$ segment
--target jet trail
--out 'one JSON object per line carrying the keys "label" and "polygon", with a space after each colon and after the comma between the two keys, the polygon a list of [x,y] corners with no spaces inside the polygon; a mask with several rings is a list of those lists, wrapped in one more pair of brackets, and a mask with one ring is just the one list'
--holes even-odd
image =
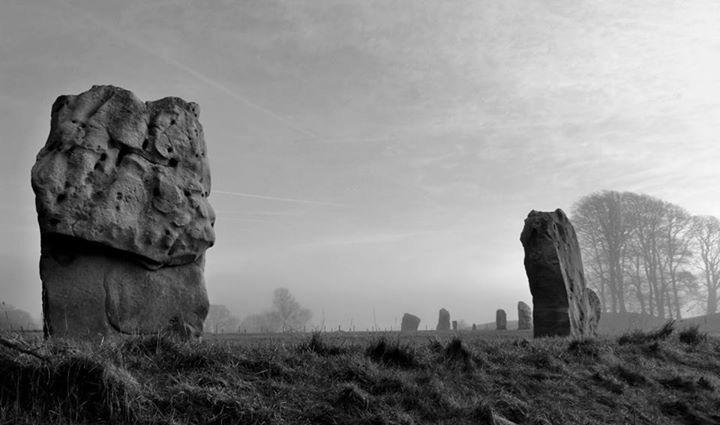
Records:
{"label": "jet trail", "polygon": [[91,15],[83,10],[79,10],[69,3],[65,1],[59,1],[63,5],[74,13],[80,15],[88,21],[100,28],[115,38],[130,44],[134,47],[153,57],[160,59],[168,64],[172,65],[190,75],[224,93],[235,100],[240,102],[249,107],[267,115],[284,124],[288,127],[308,137],[315,138],[320,137],[317,133],[303,128],[297,125],[285,117],[278,114],[267,108],[255,103],[247,98],[236,93],[221,83],[194,69],[170,57],[160,54],[156,51],[151,50],[142,43],[127,35],[128,34],[115,29],[110,23]]}
{"label": "jet trail", "polygon": [[297,203],[318,205],[333,206],[344,207],[348,205],[337,203],[320,201],[291,198],[279,197],[255,194],[239,192],[235,192],[218,190],[213,190],[212,193],[258,199],[277,201],[286,202],[292,202]]}

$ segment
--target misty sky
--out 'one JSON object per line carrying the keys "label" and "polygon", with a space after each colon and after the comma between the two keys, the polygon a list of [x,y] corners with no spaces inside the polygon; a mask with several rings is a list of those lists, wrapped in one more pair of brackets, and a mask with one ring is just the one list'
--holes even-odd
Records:
{"label": "misty sky", "polygon": [[81,93],[95,84],[117,84],[147,101],[173,95],[200,103],[213,179],[211,202],[217,211],[217,244],[207,252],[206,278],[211,303],[225,304],[240,317],[269,307],[273,288],[285,286],[327,326],[371,327],[373,307],[381,327],[395,326],[404,311],[422,316],[421,328],[436,325],[438,308],[447,307],[453,318],[478,323],[493,321],[496,308],[506,308],[509,320],[515,320],[517,300],[531,301],[518,237],[529,210],[570,209],[581,196],[602,189],[640,191],[682,205],[694,214],[720,214],[720,1],[436,1],[189,1],[50,1],[0,0],[0,238],[0,298],[40,316],[39,238],[29,171],[49,132],[50,107],[57,95]]}

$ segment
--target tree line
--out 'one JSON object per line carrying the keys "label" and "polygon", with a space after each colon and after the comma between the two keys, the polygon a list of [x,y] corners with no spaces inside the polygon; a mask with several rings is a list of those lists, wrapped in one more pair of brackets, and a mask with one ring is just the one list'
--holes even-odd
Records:
{"label": "tree line", "polygon": [[28,312],[24,311],[2,301],[0,301],[0,330],[20,331],[21,330],[37,330],[43,327]]}
{"label": "tree line", "polygon": [[225,305],[211,305],[205,323],[205,330],[212,333],[237,332],[265,333],[274,332],[290,332],[303,330],[312,317],[312,312],[308,309],[301,306],[287,288],[278,288],[273,291],[272,307],[264,312],[250,315],[241,320],[237,317]]}
{"label": "tree line", "polygon": [[680,206],[648,195],[629,192],[605,191],[584,196],[574,205],[571,216],[581,247],[586,278],[589,286],[596,290],[605,311],[616,313],[636,312],[663,318],[681,318],[686,311],[702,310],[707,314],[716,313],[718,308],[720,280],[720,220],[713,216],[694,216]]}

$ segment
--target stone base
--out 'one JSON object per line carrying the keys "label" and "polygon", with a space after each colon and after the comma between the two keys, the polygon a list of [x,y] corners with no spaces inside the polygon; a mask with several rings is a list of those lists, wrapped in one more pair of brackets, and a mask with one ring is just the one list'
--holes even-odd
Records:
{"label": "stone base", "polygon": [[43,287],[43,305],[45,336],[96,339],[121,335],[147,335],[163,333],[171,333],[184,339],[200,337],[203,325],[209,306],[203,275],[203,258],[187,265],[159,268],[153,271],[131,260],[101,252],[95,254],[86,252],[69,254],[43,249],[40,264],[40,271]]}

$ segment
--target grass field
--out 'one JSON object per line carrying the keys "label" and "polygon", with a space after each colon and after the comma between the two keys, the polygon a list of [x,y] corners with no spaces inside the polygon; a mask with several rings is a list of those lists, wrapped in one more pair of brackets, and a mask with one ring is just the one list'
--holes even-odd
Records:
{"label": "grass field", "polygon": [[6,336],[13,347],[0,346],[0,424],[58,423],[219,424],[679,424],[720,424],[720,340],[692,329],[674,331],[671,327],[652,332],[637,332],[613,338],[575,340],[556,338],[534,340],[516,331],[459,333],[418,332],[414,334],[335,333],[307,335],[213,335],[198,343],[183,343],[156,336],[94,346],[57,341],[47,343]]}

